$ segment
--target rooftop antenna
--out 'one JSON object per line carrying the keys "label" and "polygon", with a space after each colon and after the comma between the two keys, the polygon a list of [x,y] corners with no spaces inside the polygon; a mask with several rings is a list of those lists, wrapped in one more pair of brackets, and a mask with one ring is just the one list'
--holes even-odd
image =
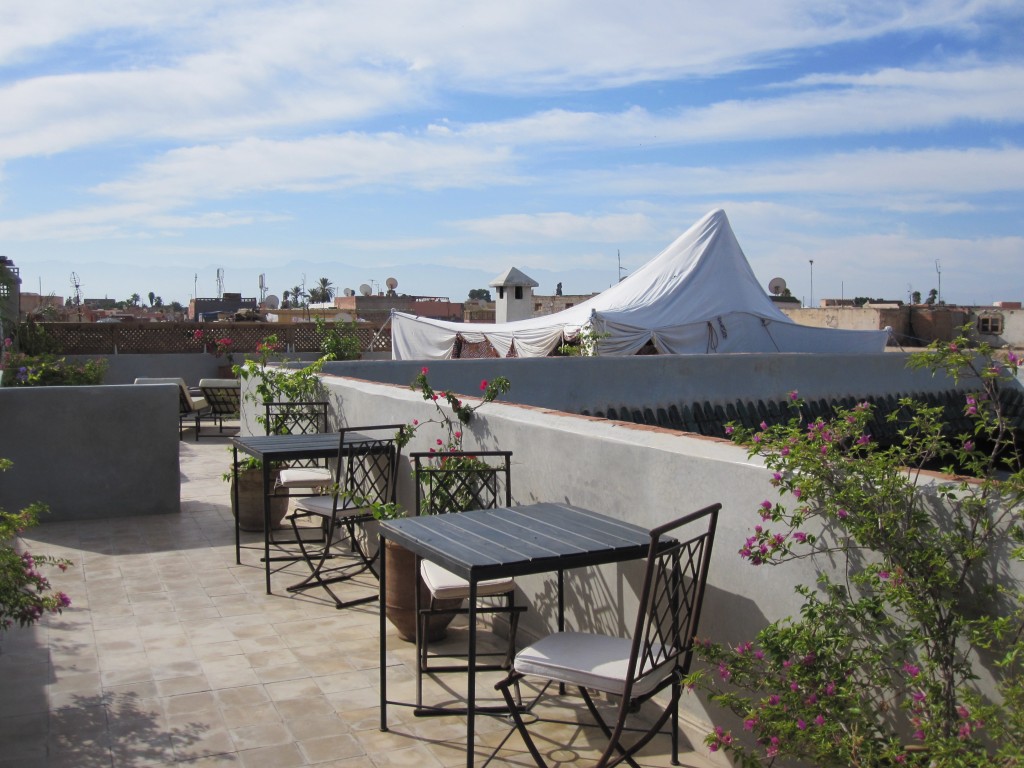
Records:
{"label": "rooftop antenna", "polygon": [[82,322],[81,301],[81,287],[78,275],[74,271],[71,274],[71,284],[74,294],[73,303],[77,311],[78,321]]}
{"label": "rooftop antenna", "polygon": [[787,285],[785,280],[780,277],[775,277],[769,282],[768,287],[769,290],[772,294],[777,296],[782,294],[786,289]]}
{"label": "rooftop antenna", "polygon": [[621,251],[617,249],[618,271],[619,274],[618,281],[622,282],[623,278],[623,274],[626,270],[622,267],[621,262]]}
{"label": "rooftop antenna", "polygon": [[266,300],[267,293],[265,273],[260,273],[259,278],[260,302],[262,303]]}
{"label": "rooftop antenna", "polygon": [[938,278],[937,295],[937,303],[942,305],[941,280],[941,273],[940,262],[937,258],[935,261],[935,267],[937,274]]}

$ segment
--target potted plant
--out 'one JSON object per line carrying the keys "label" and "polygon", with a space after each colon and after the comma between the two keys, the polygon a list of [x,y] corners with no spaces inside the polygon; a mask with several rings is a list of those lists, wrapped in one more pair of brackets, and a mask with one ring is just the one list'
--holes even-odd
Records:
{"label": "potted plant", "polygon": [[[436,439],[430,452],[451,452],[463,450],[463,426],[469,423],[476,410],[509,390],[511,383],[504,377],[498,377],[491,381],[482,381],[480,387],[483,395],[473,406],[464,402],[451,392],[435,392],[428,380],[429,369],[424,367],[410,386],[421,392],[423,399],[432,403],[435,409],[434,417],[423,421],[415,420],[401,429],[398,443],[404,447],[427,423],[441,426],[443,436]],[[416,618],[414,588],[419,588],[421,604],[426,604],[429,594],[416,569],[416,559],[413,554],[397,543],[386,539],[383,555],[386,559],[385,610],[388,618],[396,628],[401,638],[411,642],[415,640]],[[427,628],[427,641],[442,640],[455,613],[431,616]],[[395,504],[374,506],[373,511],[376,519],[392,519],[404,516],[406,512]],[[467,470],[480,461],[469,455],[458,459]],[[436,508],[425,499],[420,514],[432,512]],[[453,611],[461,605],[461,600],[454,600],[451,606]],[[442,407],[442,402],[447,403],[450,412]],[[463,511],[449,507],[446,511]]]}
{"label": "potted plant", "polygon": [[233,356],[234,342],[230,337],[223,337],[207,339],[204,329],[197,329],[192,332],[193,338],[201,344],[205,352],[212,353],[217,359],[224,358],[225,364],[218,365],[217,378],[230,378],[234,376],[234,360]]}

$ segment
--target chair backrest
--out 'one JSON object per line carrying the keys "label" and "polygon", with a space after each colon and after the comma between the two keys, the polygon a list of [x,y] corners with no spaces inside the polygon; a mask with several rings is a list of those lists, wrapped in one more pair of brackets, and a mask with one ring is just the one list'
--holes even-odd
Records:
{"label": "chair backrest", "polygon": [[367,507],[372,504],[387,504],[396,502],[398,472],[401,455],[400,432],[404,425],[400,424],[345,427],[339,431],[339,450],[335,468],[335,490],[334,499],[335,509]]}
{"label": "chair backrest", "polygon": [[179,414],[189,414],[206,406],[205,398],[199,403],[194,401],[184,379],[180,378],[166,377],[139,377],[134,380],[134,384],[176,384],[179,389]]}
{"label": "chair backrest", "polygon": [[636,681],[653,671],[662,680],[652,689],[644,691],[644,698],[677,681],[689,671],[704,595],[720,504],[717,503],[653,529],[647,559],[632,647],[623,694],[623,706],[628,706]]}
{"label": "chair backrest", "polygon": [[240,382],[236,379],[204,379],[199,380],[199,388],[214,414],[237,416],[240,411],[240,399],[241,391]]}
{"label": "chair backrest", "polygon": [[512,452],[508,451],[477,451],[473,452],[416,452],[409,454],[413,458],[416,492],[415,515],[459,512],[475,509],[485,509],[511,505],[510,470]]}
{"label": "chair backrest", "polygon": [[264,426],[266,435],[301,434],[312,434],[326,432],[328,428],[328,403],[323,401],[311,401],[307,402],[268,402],[264,404],[265,409]]}

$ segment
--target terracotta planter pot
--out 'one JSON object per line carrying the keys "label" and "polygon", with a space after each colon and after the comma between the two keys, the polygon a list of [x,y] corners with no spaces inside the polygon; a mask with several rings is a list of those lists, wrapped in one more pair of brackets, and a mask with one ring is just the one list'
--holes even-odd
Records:
{"label": "terracotta planter pot", "polygon": [[[234,478],[229,485],[232,511],[239,521],[239,529],[247,531],[264,531],[264,515],[262,473],[262,469],[249,469],[238,473],[238,510],[235,509],[234,496]],[[271,498],[271,529],[279,529],[283,527],[282,522],[288,510],[288,498],[283,496]],[[271,473],[271,485],[276,481],[277,471]]]}
{"label": "terracotta planter pot", "polygon": [[[419,577],[414,554],[400,545],[389,540],[385,540],[385,570],[386,574],[385,603],[386,616],[396,628],[401,639],[410,642],[415,642],[416,623],[414,585],[419,585],[421,606],[427,607],[429,599],[429,592]],[[454,618],[456,613],[432,615],[428,620],[427,637],[429,642],[437,641],[445,637],[448,626]],[[448,600],[441,603],[442,607],[454,610],[461,606],[462,600]]]}

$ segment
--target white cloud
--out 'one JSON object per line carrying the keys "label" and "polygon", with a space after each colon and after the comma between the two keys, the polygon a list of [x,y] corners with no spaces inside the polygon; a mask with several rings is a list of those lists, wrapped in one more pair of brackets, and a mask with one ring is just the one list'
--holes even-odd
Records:
{"label": "white cloud", "polygon": [[399,185],[419,189],[473,186],[485,180],[499,184],[509,160],[509,153],[499,148],[487,149],[451,142],[426,141],[394,134],[347,134],[286,141],[247,139],[225,146],[205,146],[174,150],[144,166],[129,179],[99,185],[94,192],[118,198],[160,200],[172,205],[191,200],[224,198],[255,191],[285,190],[295,192],[309,192],[358,186]]}
{"label": "white cloud", "polygon": [[598,216],[585,216],[562,212],[535,214],[509,214],[496,217],[455,222],[456,227],[481,235],[495,238],[503,242],[557,240],[612,242],[645,238],[652,233],[652,223],[648,217],[642,214],[613,214]]}

